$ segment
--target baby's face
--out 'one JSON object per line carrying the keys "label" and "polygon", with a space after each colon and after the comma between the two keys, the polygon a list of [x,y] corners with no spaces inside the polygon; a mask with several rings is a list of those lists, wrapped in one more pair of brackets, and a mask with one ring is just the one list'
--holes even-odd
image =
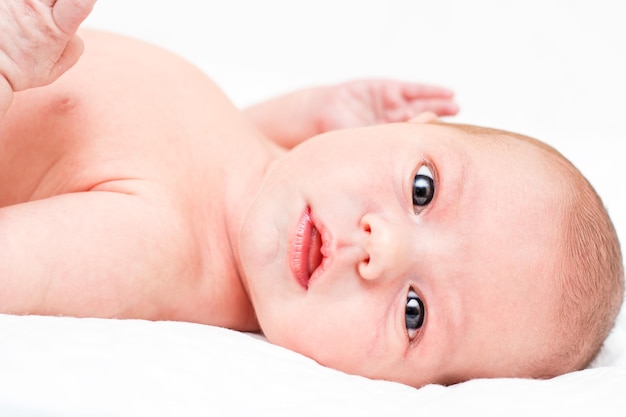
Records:
{"label": "baby's face", "polygon": [[242,228],[240,253],[245,279],[262,329],[270,341],[309,356],[324,365],[355,374],[419,386],[429,383],[452,383],[475,377],[529,376],[526,364],[549,348],[558,297],[551,267],[557,248],[550,173],[527,143],[519,141],[470,138],[459,129],[443,125],[407,123],[333,132],[311,139],[274,162]]}

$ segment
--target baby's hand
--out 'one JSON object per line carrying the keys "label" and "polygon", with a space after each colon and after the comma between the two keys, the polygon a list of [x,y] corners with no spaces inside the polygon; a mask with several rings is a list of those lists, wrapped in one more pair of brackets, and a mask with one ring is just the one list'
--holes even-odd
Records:
{"label": "baby's hand", "polygon": [[412,117],[425,112],[432,112],[439,116],[455,115],[458,111],[458,105],[453,101],[453,91],[441,87],[389,80],[364,80],[350,82],[327,88],[324,104],[320,107],[319,128],[323,131],[385,123],[406,121]]}
{"label": "baby's hand", "polygon": [[76,34],[78,27],[91,11],[96,0],[2,0],[0,4],[0,86],[8,84],[12,91],[19,91],[48,84],[52,82],[75,64],[83,51],[83,44]]}

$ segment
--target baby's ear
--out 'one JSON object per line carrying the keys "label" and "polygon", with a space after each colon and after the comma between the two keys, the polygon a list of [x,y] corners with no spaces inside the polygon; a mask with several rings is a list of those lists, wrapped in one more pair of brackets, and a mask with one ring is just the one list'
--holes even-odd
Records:
{"label": "baby's ear", "polygon": [[434,113],[429,111],[418,114],[407,121],[410,123],[430,123],[435,122],[438,120],[438,116]]}

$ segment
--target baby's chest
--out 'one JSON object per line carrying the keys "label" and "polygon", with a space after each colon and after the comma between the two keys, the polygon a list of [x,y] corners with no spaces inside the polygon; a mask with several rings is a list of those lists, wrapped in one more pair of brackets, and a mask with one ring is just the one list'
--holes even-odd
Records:
{"label": "baby's chest", "polygon": [[193,120],[183,123],[173,115],[150,106],[137,106],[137,102],[121,97],[115,104],[107,105],[79,92],[68,90],[60,92],[46,89],[29,91],[17,96],[14,104],[0,126],[0,187],[3,191],[0,196],[0,207],[72,192],[87,191],[107,181],[125,178],[143,179],[174,178],[191,174],[194,162],[193,154],[198,156],[197,141],[193,140],[193,133],[198,129]]}

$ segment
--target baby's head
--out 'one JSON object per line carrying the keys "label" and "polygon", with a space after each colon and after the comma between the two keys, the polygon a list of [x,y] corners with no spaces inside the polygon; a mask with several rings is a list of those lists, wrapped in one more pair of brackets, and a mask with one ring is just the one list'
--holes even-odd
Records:
{"label": "baby's head", "polygon": [[621,303],[623,291],[622,259],[615,231],[599,198],[583,176],[555,150],[528,137],[490,129],[439,123],[406,123],[332,132],[309,140],[274,162],[242,228],[240,258],[249,292],[263,331],[270,341],[300,352],[325,365],[351,373],[420,386],[431,382],[448,384],[479,377],[549,377],[585,367],[596,354],[612,326]]}
{"label": "baby's head", "polygon": [[623,300],[624,286],[623,262],[618,237],[608,214],[600,198],[592,186],[576,167],[552,147],[535,139],[511,132],[466,125],[448,125],[478,140],[491,137],[505,146],[510,141],[529,148],[535,160],[544,166],[547,185],[545,200],[546,208],[552,212],[543,232],[538,231],[537,239],[542,239],[542,234],[555,234],[553,258],[544,257],[547,275],[542,278],[556,286],[553,315],[553,327],[545,341],[544,349],[538,349],[527,364],[526,370],[521,367],[519,376],[550,377],[587,367],[598,353],[613,326]]}

